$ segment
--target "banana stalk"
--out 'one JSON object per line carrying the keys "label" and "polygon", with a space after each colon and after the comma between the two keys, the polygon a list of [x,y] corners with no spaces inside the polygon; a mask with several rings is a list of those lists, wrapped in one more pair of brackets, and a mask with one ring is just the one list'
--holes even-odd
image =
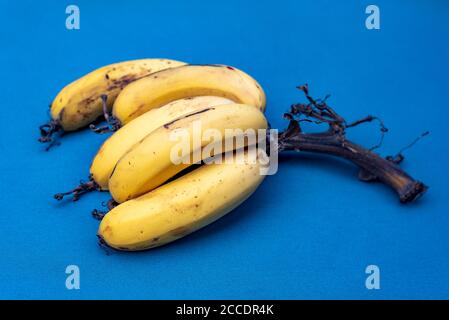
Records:
{"label": "banana stalk", "polygon": [[[398,195],[401,203],[408,203],[414,201],[425,193],[428,188],[425,184],[413,178],[398,166],[404,159],[403,150],[394,156],[382,157],[372,151],[381,145],[384,135],[388,130],[377,117],[369,116],[352,123],[347,123],[345,119],[328,106],[325,99],[315,100],[309,94],[308,85],[297,87],[303,92],[308,100],[307,104],[300,103],[292,105],[290,112],[284,115],[290,122],[288,129],[279,135],[278,152],[289,151],[299,151],[326,154],[343,158],[350,161],[360,168],[358,177],[363,182],[381,182],[391,187]],[[380,121],[382,136],[381,143],[369,149],[348,140],[345,134],[347,129],[376,120]],[[328,124],[328,130],[320,133],[304,133],[300,126],[300,121]],[[427,131],[422,136],[428,135]],[[419,138],[415,142],[407,147],[411,147]]]}

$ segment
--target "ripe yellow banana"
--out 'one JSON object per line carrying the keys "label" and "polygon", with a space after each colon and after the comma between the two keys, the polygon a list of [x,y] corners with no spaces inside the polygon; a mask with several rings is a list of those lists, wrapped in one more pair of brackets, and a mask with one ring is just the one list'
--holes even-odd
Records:
{"label": "ripe yellow banana", "polygon": [[252,105],[264,111],[266,102],[265,94],[260,85],[251,77],[245,73],[233,67],[221,65],[186,65],[183,66],[161,71],[134,82],[126,87],[118,96],[113,107],[113,115],[123,125],[135,118],[151,109],[159,107],[175,100],[187,97],[210,95],[225,97],[237,103]]}
{"label": "ripe yellow banana", "polygon": [[159,108],[153,109],[133,120],[121,128],[108,139],[102,145],[94,159],[90,168],[91,177],[101,190],[108,190],[108,184],[109,178],[118,160],[133,146],[154,130],[165,124],[185,115],[205,108],[219,105],[232,103],[233,102],[223,97],[205,96],[188,98],[177,100]]}
{"label": "ripe yellow banana", "polygon": [[[176,174],[199,160],[208,158],[218,153],[229,151],[235,148],[235,144],[230,145],[225,141],[241,138],[247,136],[247,130],[267,129],[267,122],[262,112],[258,109],[252,106],[241,104],[227,104],[203,109],[168,123],[153,131],[127,152],[117,163],[109,179],[109,190],[114,200],[120,203],[139,196],[157,187]],[[185,156],[191,162],[175,164],[173,160],[173,151],[181,143],[172,138],[183,132],[190,147]],[[220,144],[221,150],[211,149],[209,154],[204,155],[202,151],[205,146],[210,146],[213,142]],[[206,137],[204,133],[213,131],[218,133],[218,137]],[[226,131],[238,129],[230,136]],[[199,153],[200,159],[196,158],[192,160],[192,156]]]}
{"label": "ripe yellow banana", "polygon": [[142,196],[119,205],[106,214],[99,227],[98,234],[100,241],[119,250],[134,251],[148,249],[166,244],[182,237],[216,220],[232,210],[248,198],[256,189],[266,176],[259,174],[261,166],[258,161],[251,161],[244,152],[237,152],[233,164],[213,164],[205,165]]}
{"label": "ripe yellow banana", "polygon": [[122,89],[131,82],[154,73],[165,69],[184,65],[183,62],[165,59],[141,59],[117,63],[105,66],[93,71],[64,87],[58,94],[51,105],[51,115],[52,119],[49,124],[42,126],[44,131],[40,140],[44,142],[51,140],[51,132],[49,137],[45,134],[49,131],[56,130],[72,131],[86,126],[94,121],[103,114],[102,97],[103,95],[107,96],[106,104],[110,110],[117,96]]}

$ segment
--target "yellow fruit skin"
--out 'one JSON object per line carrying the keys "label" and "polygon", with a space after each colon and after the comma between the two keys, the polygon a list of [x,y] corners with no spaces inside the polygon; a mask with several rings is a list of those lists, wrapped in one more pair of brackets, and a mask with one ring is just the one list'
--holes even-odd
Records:
{"label": "yellow fruit skin", "polygon": [[232,103],[226,98],[210,96],[200,96],[198,97],[181,99],[172,102],[164,106],[149,111],[140,116],[121,128],[105,141],[99,150],[92,163],[90,170],[91,176],[101,190],[108,190],[108,184],[109,178],[116,164],[123,155],[133,146],[154,130],[165,124],[185,115],[207,107]]}
{"label": "yellow fruit skin", "polygon": [[86,126],[96,120],[103,113],[102,106],[101,95],[105,94],[108,98],[107,103],[109,109],[111,108],[117,96],[122,89],[131,82],[154,73],[168,68],[177,67],[185,64],[185,63],[173,60],[163,59],[140,59],[111,64],[93,71],[64,87],[58,94],[52,103],[51,108],[51,117],[59,123],[65,131],[71,131],[79,129]]}
{"label": "yellow fruit skin", "polygon": [[264,111],[266,103],[265,93],[259,84],[247,74],[235,68],[221,65],[186,65],[180,67],[164,70],[134,82],[125,88],[119,95],[114,103],[113,112],[114,116],[123,124],[127,123],[145,112],[181,98],[206,95],[221,96],[229,99],[237,103],[252,105]]}
{"label": "yellow fruit skin", "polygon": [[[231,164],[215,164],[205,165],[136,199],[130,200],[112,209],[104,218],[99,226],[98,235],[106,244],[119,250],[132,251],[149,249],[166,244],[182,237],[216,220],[232,210],[248,198],[257,188],[266,176],[260,174],[261,165],[257,162],[243,161]],[[243,157],[244,153],[240,152],[236,157]]]}
{"label": "yellow fruit skin", "polygon": [[[192,140],[196,133],[195,125],[201,123],[201,132],[199,132],[200,145],[191,150],[191,154],[211,143],[210,139],[203,137],[203,133],[210,128],[216,130],[221,134],[220,138],[225,139],[225,130],[241,129],[241,133],[237,135],[243,137],[246,129],[252,129],[256,131],[260,129],[266,129],[268,124],[262,112],[258,109],[252,106],[240,104],[228,104],[206,108],[160,127],[149,134],[139,143],[133,146],[117,163],[109,179],[109,190],[114,200],[119,203],[135,198],[157,187],[179,172],[191,165],[189,164],[174,164],[171,158],[171,152],[180,142],[173,138],[173,133],[182,130],[189,133],[190,141],[190,146],[194,146]],[[223,147],[222,152],[228,151]]]}

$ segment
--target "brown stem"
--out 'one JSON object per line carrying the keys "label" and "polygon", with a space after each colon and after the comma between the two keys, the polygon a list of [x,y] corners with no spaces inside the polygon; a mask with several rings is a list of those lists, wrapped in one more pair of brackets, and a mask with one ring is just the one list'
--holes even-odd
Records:
{"label": "brown stem", "polygon": [[92,213],[93,218],[97,219],[98,220],[102,220],[107,213],[119,204],[112,198],[105,203],[102,203],[102,206],[107,207],[108,210],[103,211],[96,209],[92,210],[91,215]]}
{"label": "brown stem", "polygon": [[[284,132],[280,133],[278,144],[279,152],[291,150],[329,154],[349,160],[360,168],[359,178],[364,181],[380,181],[390,186],[397,192],[402,203],[409,203],[424,194],[428,187],[423,183],[414,179],[399,167],[399,163],[405,158],[401,152],[395,156],[384,158],[373,152],[373,148],[367,149],[346,139],[345,130],[363,123],[380,120],[382,136],[388,131],[381,120],[373,116],[369,116],[349,124],[326,104],[326,99],[316,100],[309,96],[308,85],[297,87],[304,92],[309,103],[292,105],[291,111],[284,116],[290,120],[289,126]],[[303,133],[299,124],[301,120],[316,123],[327,123],[329,127],[327,131],[316,133]]]}
{"label": "brown stem", "polygon": [[107,213],[109,211],[101,211],[97,209],[93,209],[91,213],[92,217],[97,220],[101,221]]}
{"label": "brown stem", "polygon": [[279,140],[279,152],[291,150],[311,152],[328,154],[344,158],[352,162],[362,169],[358,177],[365,181],[373,181],[378,180],[392,187],[398,194],[401,202],[406,203],[415,200],[425,192],[427,188],[422,182],[415,180],[405,172],[394,162],[383,158],[373,152],[347,140],[343,142],[333,135],[307,134],[299,133],[299,134]]}
{"label": "brown stem", "polygon": [[121,126],[121,125],[120,121],[111,114],[108,112],[107,103],[107,95],[103,94],[101,96],[103,112],[104,117],[107,123],[107,125],[106,126],[98,127],[94,124],[92,124],[88,127],[94,132],[100,134],[117,131]]}
{"label": "brown stem", "polygon": [[81,181],[79,185],[75,188],[74,189],[67,192],[59,193],[55,194],[54,197],[58,201],[63,199],[64,197],[68,195],[73,195],[72,200],[75,201],[79,200],[79,199],[83,194],[88,193],[95,190],[99,190],[100,188],[98,184],[94,181],[92,177],[89,177],[89,181],[85,182]]}
{"label": "brown stem", "polygon": [[58,133],[62,134],[63,133],[63,129],[58,120],[51,119],[48,123],[47,123],[39,127],[40,132],[40,136],[38,140],[39,142],[44,143],[49,143],[48,147],[46,148],[46,152],[47,151],[52,147],[59,144],[60,143],[56,142],[53,136]]}

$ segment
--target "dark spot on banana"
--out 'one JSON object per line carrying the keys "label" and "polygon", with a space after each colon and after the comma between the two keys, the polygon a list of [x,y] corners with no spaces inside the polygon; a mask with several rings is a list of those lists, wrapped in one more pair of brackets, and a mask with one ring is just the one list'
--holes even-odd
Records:
{"label": "dark spot on banana", "polygon": [[82,105],[86,106],[91,104],[95,102],[98,98],[99,97],[91,96],[89,97],[88,97],[82,100],[77,104],[80,106],[84,106]]}
{"label": "dark spot on banana", "polygon": [[106,73],[105,78],[109,80],[109,78],[110,78],[108,74],[107,75]]}
{"label": "dark spot on banana", "polygon": [[179,237],[185,236],[186,235],[190,233],[190,229],[186,227],[179,227],[170,231],[169,232],[172,236]]}
{"label": "dark spot on banana", "polygon": [[137,79],[137,77],[127,75],[115,80],[112,80],[112,84],[108,87],[108,90],[112,90],[120,88],[121,89],[122,89],[130,83]]}
{"label": "dark spot on banana", "polygon": [[152,239],[152,242],[156,242],[161,238],[158,237],[156,237]]}
{"label": "dark spot on banana", "polygon": [[168,123],[164,124],[164,128],[168,129],[170,126],[179,121],[183,119],[185,119],[193,116],[199,114],[206,112],[210,110],[214,110],[216,108],[208,108],[201,110],[184,116],[174,120]]}
{"label": "dark spot on banana", "polygon": [[108,88],[109,91],[117,88],[122,89],[127,85],[132,82],[142,78],[146,76],[147,74],[142,75],[144,76],[130,75],[126,75],[120,78],[112,80],[112,83]]}
{"label": "dark spot on banana", "polygon": [[136,108],[133,112],[129,114],[129,117],[133,117],[137,114],[139,114],[142,108],[144,108],[145,105],[144,104],[140,104],[142,105],[138,105],[140,106]]}
{"label": "dark spot on banana", "polygon": [[65,108],[66,107],[62,108],[58,116],[58,121],[61,122],[63,121],[63,119],[65,112]]}

